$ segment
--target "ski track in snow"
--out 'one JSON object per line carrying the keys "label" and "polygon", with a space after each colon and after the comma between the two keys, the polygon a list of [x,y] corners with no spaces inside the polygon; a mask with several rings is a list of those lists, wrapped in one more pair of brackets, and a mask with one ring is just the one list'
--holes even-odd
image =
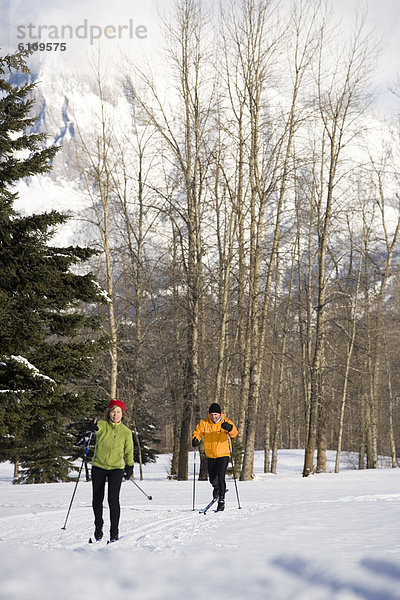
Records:
{"label": "ski track in snow", "polygon": [[120,541],[108,545],[108,504],[104,502],[104,536],[101,542],[88,544],[93,532],[90,482],[80,481],[65,529],[64,525],[75,483],[18,486],[11,485],[10,464],[0,464],[0,600],[105,600],[111,598],[141,600],[207,600],[212,597],[226,600],[400,600],[400,475],[398,470],[354,471],[348,468],[338,475],[332,473],[301,478],[302,451],[282,451],[277,476],[262,473],[262,454],[257,457],[258,472],[253,482],[238,482],[241,510],[238,505],[235,487],[230,483],[226,511],[216,514],[212,507],[206,515],[198,513],[209,502],[211,490],[209,482],[196,482],[196,505],[192,506],[192,481],[178,482],[165,479],[169,456],[161,456],[156,464],[146,466],[143,486],[154,499],[150,501],[128,482],[124,482],[121,491]]}
{"label": "ski track in snow", "polygon": [[[289,501],[282,503],[257,503],[256,505],[242,506],[242,513],[236,515],[237,508],[227,508],[223,514],[216,514],[213,508],[205,515],[199,514],[200,505],[193,510],[172,509],[166,506],[158,505],[153,509],[143,508],[124,508],[123,522],[130,524],[120,538],[118,546],[133,546],[159,552],[167,548],[172,549],[180,545],[187,544],[200,533],[210,530],[215,530],[220,524],[219,519],[224,518],[224,523],[232,521],[234,527],[236,519],[244,520],[255,513],[265,514],[272,511],[280,511],[285,508],[324,504],[360,502],[400,502],[400,493],[353,496],[347,496],[342,498],[300,501]],[[28,504],[18,507],[31,509],[24,514],[24,527],[19,527],[21,519],[20,514],[1,518],[1,530],[8,533],[5,537],[0,535],[0,541],[8,541],[12,544],[34,546],[49,550],[58,549],[74,550],[83,547],[93,532],[91,527],[86,527],[77,540],[77,532],[73,528],[72,520],[76,518],[79,511],[78,521],[92,522],[92,506],[71,507],[74,512],[64,531],[61,526],[58,530],[55,525],[61,523],[66,514],[64,508],[47,504],[33,506]],[[102,548],[107,538],[106,534],[101,542],[89,547],[90,551]],[[108,508],[105,502],[104,517],[107,524]],[[13,508],[13,505],[0,504],[0,508]],[[132,518],[131,513],[135,513],[139,516]]]}

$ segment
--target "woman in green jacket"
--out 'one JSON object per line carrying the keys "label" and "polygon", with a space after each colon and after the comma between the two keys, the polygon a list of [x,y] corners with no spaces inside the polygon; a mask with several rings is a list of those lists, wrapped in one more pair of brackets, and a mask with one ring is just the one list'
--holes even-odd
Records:
{"label": "woman in green jacket", "polygon": [[103,504],[106,479],[108,483],[108,501],[110,516],[110,542],[118,541],[119,533],[120,505],[119,498],[123,475],[127,480],[132,476],[134,460],[133,455],[133,444],[132,431],[122,423],[125,407],[124,402],[117,400],[111,400],[108,405],[106,413],[106,420],[94,421],[89,428],[96,433],[96,442],[92,464],[92,504],[95,520],[95,528],[94,537],[97,542],[103,537]]}

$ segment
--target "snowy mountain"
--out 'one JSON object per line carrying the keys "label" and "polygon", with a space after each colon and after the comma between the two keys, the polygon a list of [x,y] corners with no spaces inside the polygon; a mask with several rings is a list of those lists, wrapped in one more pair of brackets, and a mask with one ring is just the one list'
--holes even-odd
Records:
{"label": "snowy mountain", "polygon": [[[56,79],[44,68],[42,72],[30,75],[30,80],[37,82],[34,95],[35,101],[33,112],[38,118],[34,129],[35,133],[43,132],[48,135],[47,145],[54,145],[62,147],[54,161],[52,171],[48,174],[35,176],[18,182],[16,189],[19,195],[14,207],[22,214],[29,214],[55,210],[78,217],[87,203],[85,196],[79,185],[79,179],[73,169],[72,160],[75,134],[73,121],[70,117],[68,110],[69,101],[72,85],[77,85],[61,74]],[[74,243],[80,243],[79,229],[74,222],[70,222],[58,232],[53,244],[68,245]],[[21,75],[17,79],[21,83]]]}
{"label": "snowy mountain", "polygon": [[[34,111],[38,118],[35,131],[48,134],[48,144],[53,144],[61,148],[55,158],[52,170],[49,174],[32,178],[19,183],[17,188],[20,196],[15,206],[22,214],[55,209],[73,215],[74,219],[62,227],[54,243],[84,243],[89,237],[86,225],[81,221],[91,203],[81,173],[82,159],[79,153],[79,141],[81,137],[89,141],[99,129],[99,115],[101,104],[94,74],[83,77],[75,70],[60,66],[55,60],[48,59],[42,62],[37,73],[33,73],[31,77],[37,84],[35,91],[36,102]],[[363,118],[363,132],[355,138],[356,150],[350,146],[346,153],[353,158],[357,153],[359,163],[368,162],[368,146],[379,154],[385,152],[385,147],[391,147],[391,152],[396,152],[392,142],[396,134],[391,123],[374,107]],[[119,129],[122,142],[132,126],[130,108],[122,90],[120,73],[108,64],[104,69],[104,88],[105,96],[102,100],[113,128]]]}
{"label": "snowy mountain", "polygon": [[[88,207],[92,206],[90,195],[90,185],[83,177],[83,165],[87,159],[82,145],[96,147],[96,136],[101,134],[100,114],[103,109],[113,135],[122,144],[131,128],[131,117],[129,105],[122,90],[121,77],[108,63],[101,66],[102,80],[101,99],[96,81],[96,73],[92,70],[91,75],[82,76],[75,70],[60,66],[55,60],[48,59],[42,62],[39,71],[28,76],[37,84],[34,91],[35,104],[33,112],[38,118],[33,131],[47,133],[47,145],[55,145],[60,148],[52,165],[52,170],[47,174],[30,178],[16,184],[19,197],[14,207],[23,214],[54,210],[71,215],[73,218],[61,228],[53,244],[84,244],[91,240],[87,220]],[[15,80],[21,82],[21,74]]]}

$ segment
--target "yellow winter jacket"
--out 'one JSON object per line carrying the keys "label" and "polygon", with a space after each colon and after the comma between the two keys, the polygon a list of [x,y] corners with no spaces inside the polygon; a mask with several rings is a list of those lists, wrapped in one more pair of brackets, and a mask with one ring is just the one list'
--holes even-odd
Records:
{"label": "yellow winter jacket", "polygon": [[200,441],[204,438],[204,447],[206,456],[210,458],[216,458],[230,455],[229,443],[226,430],[221,429],[221,423],[225,421],[233,426],[232,430],[229,433],[230,438],[234,438],[238,435],[238,430],[232,421],[226,418],[222,412],[220,421],[214,424],[209,417],[200,421],[193,433],[192,438],[196,437]]}

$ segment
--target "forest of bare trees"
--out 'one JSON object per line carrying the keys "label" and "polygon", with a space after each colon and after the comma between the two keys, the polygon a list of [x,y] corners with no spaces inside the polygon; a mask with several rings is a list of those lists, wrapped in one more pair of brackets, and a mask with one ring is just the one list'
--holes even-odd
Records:
{"label": "forest of bare trees", "polygon": [[360,468],[377,468],[382,455],[389,457],[388,465],[397,466],[396,449],[400,443],[399,305],[400,297],[399,260],[400,194],[399,130],[396,123],[375,119],[371,81],[377,49],[360,12],[349,26],[338,23],[323,2],[304,0],[281,4],[276,0],[227,0],[211,8],[199,0],[177,0],[163,22],[164,53],[154,70],[132,57],[122,65],[118,91],[98,61],[94,86],[99,102],[89,137],[77,121],[77,168],[93,206],[86,212],[94,245],[102,251],[95,263],[98,278],[109,295],[105,322],[111,338],[110,351],[105,364],[107,393],[125,399],[134,424],[148,414],[158,423],[159,450],[173,452],[171,475],[186,480],[191,432],[212,401],[218,402],[240,430],[235,449],[236,467],[242,481],[252,478],[254,450],[265,450],[265,472],[276,472],[279,448],[305,448],[303,476],[326,470],[326,450],[337,450],[336,472],[342,450],[357,453]]}

